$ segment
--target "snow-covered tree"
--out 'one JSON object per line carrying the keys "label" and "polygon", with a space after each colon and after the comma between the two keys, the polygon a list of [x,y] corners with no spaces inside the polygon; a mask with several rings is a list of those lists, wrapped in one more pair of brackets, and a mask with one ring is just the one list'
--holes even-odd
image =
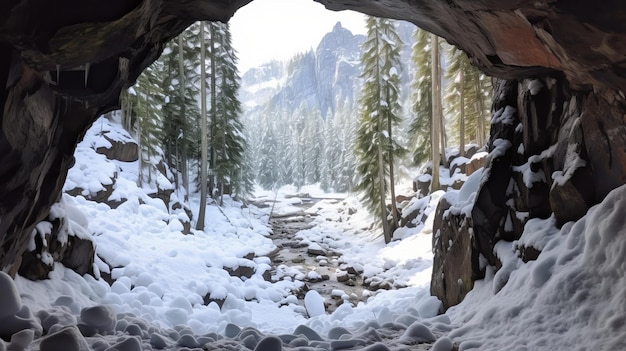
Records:
{"label": "snow-covered tree", "polygon": [[215,37],[215,44],[212,59],[216,61],[213,66],[216,71],[214,75],[216,80],[215,109],[212,121],[212,134],[211,147],[214,151],[214,163],[215,171],[220,187],[220,192],[223,196],[224,184],[229,184],[233,193],[241,197],[245,197],[251,192],[252,184],[250,176],[244,172],[244,152],[247,147],[243,132],[243,125],[240,119],[242,112],[241,104],[237,96],[240,85],[240,79],[237,69],[237,56],[232,44],[232,40],[229,25],[222,23],[213,23],[214,29],[212,33]]}
{"label": "snow-covered tree", "polygon": [[[360,101],[359,122],[356,139],[356,150],[358,161],[357,171],[361,177],[355,189],[365,193],[364,200],[370,210],[380,218],[382,223],[385,242],[390,242],[392,235],[392,228],[387,220],[388,214],[386,199],[388,189],[394,190],[389,184],[395,182],[392,177],[389,182],[387,175],[393,175],[393,155],[404,151],[398,144],[393,141],[391,130],[400,120],[398,98],[399,94],[400,48],[402,44],[390,20],[371,17],[366,20],[367,38],[363,45],[362,63],[363,67],[362,77],[365,81]],[[392,190],[392,212],[395,228],[397,225],[397,214],[395,208],[395,195]]]}
{"label": "snow-covered tree", "polygon": [[[199,24],[196,24],[184,31],[176,38],[169,42],[159,60],[163,62],[166,78],[163,82],[162,86],[167,95],[163,109],[164,120],[162,140],[166,161],[171,168],[177,170],[182,177],[182,185],[185,190],[186,200],[189,192],[189,159],[192,159],[200,137],[198,130],[200,112],[197,105],[196,99],[199,93],[198,83],[200,78],[196,70],[200,64],[199,38],[198,34]],[[176,176],[176,187],[180,186],[179,176]]]}
{"label": "snow-covered tree", "polygon": [[412,119],[409,130],[410,136],[410,142],[412,146],[412,160],[415,165],[419,165],[431,158],[431,134],[432,112],[432,102],[431,91],[432,87],[431,70],[431,42],[429,33],[419,28],[416,28],[413,35],[415,41],[412,50],[412,62],[415,67],[415,72],[411,86],[413,91],[412,96]]}
{"label": "snow-covered tree", "polygon": [[445,99],[447,115],[451,118],[452,124],[456,126],[459,134],[455,141],[464,146],[467,140],[472,143],[483,145],[486,135],[486,120],[489,115],[484,106],[490,106],[492,90],[490,79],[484,76],[478,69],[471,65],[465,53],[454,47],[447,49],[449,62],[447,66],[446,77],[447,82]]}

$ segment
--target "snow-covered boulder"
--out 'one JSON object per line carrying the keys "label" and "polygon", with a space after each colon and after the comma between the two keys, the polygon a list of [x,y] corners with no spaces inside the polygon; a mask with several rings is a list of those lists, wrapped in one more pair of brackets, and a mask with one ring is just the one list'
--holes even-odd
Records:
{"label": "snow-covered boulder", "polygon": [[54,267],[54,262],[58,262],[82,275],[93,272],[95,253],[95,247],[88,229],[88,223],[85,217],[77,208],[71,196],[64,195],[59,202],[53,205],[47,218],[38,224],[31,235],[27,251],[22,255],[22,262],[18,271],[20,275],[33,280],[46,279]]}
{"label": "snow-covered boulder", "polygon": [[42,335],[42,327],[33,316],[29,307],[22,304],[21,298],[12,278],[7,274],[0,271],[0,341],[5,340],[12,340],[9,346],[9,350],[16,349],[19,345],[20,349],[26,349],[34,337],[38,337]]}

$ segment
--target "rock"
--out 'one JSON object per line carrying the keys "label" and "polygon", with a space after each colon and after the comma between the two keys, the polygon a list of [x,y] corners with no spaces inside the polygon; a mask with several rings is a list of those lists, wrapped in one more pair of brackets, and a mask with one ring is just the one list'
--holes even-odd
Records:
{"label": "rock", "polygon": [[[258,342],[258,338],[254,335],[248,335],[248,336],[241,338],[241,342],[246,349],[250,349],[252,350],[256,349]],[[269,346],[270,345],[266,346],[266,349],[273,349]],[[280,346],[282,347],[282,341]]]}
{"label": "rock", "polygon": [[313,341],[323,341],[323,338],[316,332],[312,329],[304,325],[300,325],[294,330],[293,334],[296,335],[301,335],[305,336],[308,340]]}
{"label": "rock", "polygon": [[83,323],[87,325],[95,328],[101,332],[111,332],[115,330],[117,319],[115,311],[110,306],[106,305],[101,305],[83,309],[80,314],[80,319]]}
{"label": "rock", "polygon": [[79,222],[74,221],[69,215],[76,217],[83,215],[76,212],[65,211],[65,207],[72,206],[62,198],[57,205],[59,206],[58,217],[49,216],[37,226],[34,236],[35,246],[34,250],[26,252],[22,255],[22,260],[19,270],[20,275],[32,280],[38,280],[47,279],[48,275],[52,270],[54,262],[61,262],[67,267],[82,275],[89,273],[93,274],[93,269],[95,254],[95,245],[90,239],[90,233],[84,226],[88,224],[84,218],[76,218]]}
{"label": "rock", "polygon": [[349,274],[358,275],[362,274],[364,270],[364,269],[360,264],[356,263],[355,264],[347,266],[346,269],[346,270]]}
{"label": "rock", "polygon": [[104,340],[100,339],[101,340],[97,340],[90,345],[92,351],[104,351],[110,347],[110,344],[108,343]]}
{"label": "rock", "polygon": [[[521,134],[516,131],[519,124],[518,115],[513,113],[511,122],[500,120],[491,125],[491,140],[498,140],[491,144],[489,150],[490,154],[487,161],[488,178],[482,184],[478,191],[472,211],[472,226],[478,249],[492,266],[496,264],[496,258],[493,252],[493,246],[497,240],[501,226],[504,222],[502,220],[507,212],[508,208],[506,204],[509,199],[509,188],[512,181],[513,171],[513,160],[516,155],[518,146],[521,142]],[[494,108],[503,111],[509,106],[515,106],[517,95],[517,82],[498,82],[494,96],[502,96],[503,100],[494,102]]]}
{"label": "rock", "polygon": [[446,337],[440,337],[433,345],[431,351],[451,351],[453,350],[454,344],[450,338]]}
{"label": "rock", "polygon": [[519,246],[518,248],[520,260],[521,258],[524,263],[526,263],[532,260],[536,260],[541,252],[540,250],[531,246]]}
{"label": "rock", "polygon": [[436,339],[430,329],[423,324],[419,322],[415,322],[409,326],[405,332],[400,338],[399,341],[403,343],[413,343],[434,342]]}
{"label": "rock", "polygon": [[229,273],[229,275],[236,277],[244,277],[249,279],[255,274],[256,270],[254,262],[246,259],[241,259],[238,266],[234,267],[230,267],[224,266],[223,269]]}
{"label": "rock", "polygon": [[340,271],[336,273],[336,278],[338,282],[344,282],[348,281],[350,277],[346,271]]}
{"label": "rock", "polygon": [[116,184],[117,172],[114,177],[110,179],[110,184],[102,184],[103,189],[93,193],[81,188],[77,188],[66,191],[66,193],[72,196],[82,196],[89,200],[94,201],[100,203],[104,203],[108,204],[112,208],[117,208],[121,202],[115,201],[110,201],[109,198],[112,194]]}
{"label": "rock", "polygon": [[166,348],[171,344],[166,340],[167,339],[163,336],[159,334],[155,333],[150,335],[150,345],[155,348],[158,349],[164,349]]}
{"label": "rock", "polygon": [[127,337],[113,345],[104,351],[141,351],[142,347],[140,339],[136,337]]}
{"label": "rock", "polygon": [[275,336],[268,336],[264,338],[255,346],[254,351],[281,351],[282,349],[282,340]]}
{"label": "rock", "polygon": [[437,207],[433,227],[433,267],[431,281],[431,294],[439,298],[442,302],[445,309],[461,302],[466,294],[472,289],[474,281],[482,277],[483,273],[479,268],[478,259],[479,253],[476,249],[474,238],[470,233],[471,223],[471,218],[467,218],[462,214],[453,214],[446,212],[451,206],[444,197],[440,201]]}
{"label": "rock", "polygon": [[183,229],[182,234],[191,234],[191,221],[193,217],[193,214],[191,210],[188,206],[177,201],[171,206],[171,210],[172,214],[177,216],[178,220],[183,224]]}
{"label": "rock", "polygon": [[307,338],[301,337],[297,337],[299,338],[295,338],[289,342],[289,346],[294,347],[298,347],[309,346],[309,341]]}
{"label": "rock", "polygon": [[21,299],[14,282],[12,278],[7,274],[1,271],[0,272],[0,294],[2,297],[0,300],[0,319],[13,316],[19,312],[22,306]]}
{"label": "rock", "polygon": [[480,152],[482,153],[474,154],[465,165],[465,172],[467,176],[471,175],[472,174],[479,169],[485,166],[488,153],[484,152]]}
{"label": "rock", "polygon": [[378,343],[371,345],[361,349],[363,351],[390,351],[390,349],[388,347],[381,343]]}
{"label": "rock", "polygon": [[124,162],[133,162],[138,160],[138,146],[128,134],[124,140],[112,140],[106,133],[102,135],[111,145],[111,147],[97,147],[96,152],[104,155],[110,160],[116,160]]}
{"label": "rock", "polygon": [[185,347],[190,348],[195,348],[201,346],[193,335],[185,334],[180,337],[177,342],[177,346]]}
{"label": "rock", "polygon": [[241,328],[234,324],[230,323],[226,325],[224,335],[229,338],[233,338],[237,336],[241,331]]}
{"label": "rock", "polygon": [[211,297],[210,292],[203,297],[203,303],[206,307],[207,306],[212,303],[214,303],[221,309],[224,304],[226,300],[225,298],[215,298]]}
{"label": "rock", "polygon": [[307,251],[308,254],[312,256],[325,256],[327,255],[326,251],[318,244],[316,243],[313,243],[309,244]]}
{"label": "rock", "polygon": [[330,342],[331,349],[334,350],[351,349],[355,347],[364,345],[365,343],[363,340],[359,339],[347,339],[345,340],[334,340]]}
{"label": "rock", "polygon": [[460,173],[464,174],[468,173],[466,171],[467,164],[470,160],[465,157],[459,156],[457,155],[456,157],[452,158],[450,162],[449,175],[451,177],[456,173]]}
{"label": "rock", "polygon": [[95,246],[93,241],[75,236],[68,236],[67,248],[61,261],[66,267],[71,269],[80,275],[91,273],[93,274],[93,269],[95,254]]}
{"label": "rock", "polygon": [[328,331],[328,338],[332,340],[338,340],[343,335],[349,335],[350,337],[351,333],[345,328],[341,327],[334,327]]}
{"label": "rock", "polygon": [[34,338],[35,334],[32,329],[25,329],[16,333],[11,336],[10,343],[8,347],[9,350],[20,349],[27,349],[32,342]]}
{"label": "rock", "polygon": [[419,176],[414,182],[414,187],[416,192],[418,193],[418,197],[421,198],[427,196],[430,192],[431,176],[426,174]]}
{"label": "rock", "polygon": [[297,264],[305,262],[305,258],[301,255],[299,255],[290,260],[292,261],[292,262]]}
{"label": "rock", "polygon": [[326,314],[324,303],[324,299],[318,292],[314,290],[309,290],[306,294],[304,298],[304,304],[309,317],[313,317]]}
{"label": "rock", "polygon": [[143,333],[142,329],[137,325],[135,324],[128,324],[124,330],[125,333],[132,336],[137,336],[142,337]]}
{"label": "rock", "polygon": [[41,339],[39,347],[41,351],[55,351],[59,350],[70,351],[88,351],[89,347],[86,341],[75,326],[69,326],[62,329]]}

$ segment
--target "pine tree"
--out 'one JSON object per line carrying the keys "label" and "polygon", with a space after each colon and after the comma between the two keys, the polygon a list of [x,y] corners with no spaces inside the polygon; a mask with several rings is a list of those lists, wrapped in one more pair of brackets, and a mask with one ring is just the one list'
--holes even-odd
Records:
{"label": "pine tree", "polygon": [[164,116],[162,114],[162,107],[164,103],[164,94],[160,84],[163,78],[162,62],[156,61],[139,76],[135,85],[132,91],[136,94],[130,94],[129,98],[133,103],[129,102],[133,107],[130,123],[135,132],[139,143],[140,151],[137,185],[142,186],[145,181],[152,184],[153,178],[153,174],[156,170],[155,166],[156,162],[156,158],[161,156],[162,152],[160,145]]}
{"label": "pine tree", "polygon": [[[453,125],[457,126],[458,134],[458,139],[453,136],[453,143],[458,141],[459,147],[459,154],[464,157],[466,131],[465,124],[466,119],[465,114],[465,110],[467,99],[467,91],[465,81],[465,75],[469,61],[464,53],[452,45],[446,50],[448,53],[448,62],[445,76],[447,83],[445,88],[446,94],[444,98],[445,103],[446,115],[450,117]],[[454,132],[452,135],[455,136]]]}
{"label": "pine tree", "polygon": [[194,156],[193,152],[197,147],[199,136],[197,127],[200,113],[196,101],[199,91],[197,85],[199,78],[196,70],[200,63],[199,41],[198,36],[199,24],[194,24],[169,43],[159,60],[163,62],[167,77],[163,82],[162,87],[168,94],[163,110],[164,117],[163,136],[162,143],[165,149],[166,161],[171,168],[177,170],[176,185],[180,187],[178,173],[182,178],[182,186],[185,190],[185,201],[188,201],[189,185],[189,173],[188,160]]}
{"label": "pine tree", "polygon": [[215,62],[212,66],[216,69],[215,76],[216,84],[214,117],[212,123],[213,137],[211,141],[211,147],[214,151],[215,172],[220,186],[220,193],[223,197],[224,184],[229,183],[234,193],[241,197],[247,196],[251,190],[251,182],[248,174],[243,173],[244,153],[246,146],[246,141],[243,134],[243,126],[240,119],[242,111],[241,104],[237,96],[240,85],[240,79],[237,69],[237,60],[236,53],[232,45],[232,41],[229,24],[213,23],[214,29],[212,33],[215,37],[215,44],[212,56]]}
{"label": "pine tree", "polygon": [[[365,202],[370,210],[381,218],[385,243],[389,242],[393,234],[387,218],[386,196],[388,187],[387,175],[393,172],[393,153],[404,151],[393,140],[390,132],[393,126],[399,122],[398,109],[400,58],[399,49],[402,44],[390,20],[368,17],[366,24],[367,30],[367,38],[362,47],[362,59],[363,69],[362,76],[365,81],[360,102],[359,121],[356,143],[356,152],[358,156],[358,163],[357,170],[361,178],[355,189],[365,192]],[[392,212],[396,212],[394,195],[392,192]],[[393,213],[395,223],[397,213]],[[390,179],[391,184],[395,179]]]}
{"label": "pine tree", "polygon": [[[442,115],[441,86],[440,61],[438,39],[434,34],[431,34],[431,43],[432,47],[431,54],[431,73],[432,87],[431,91],[432,107],[432,116],[433,118],[431,131],[432,151],[432,170],[431,193],[440,188],[439,170],[440,160],[440,147],[439,140],[442,127],[443,113]],[[445,153],[445,147],[442,151]]]}
{"label": "pine tree", "polygon": [[410,142],[413,146],[413,155],[412,160],[415,165],[419,165],[431,158],[431,139],[432,117],[432,102],[431,91],[432,87],[431,70],[431,41],[429,33],[417,27],[413,35],[415,42],[412,49],[412,61],[415,66],[415,74],[411,85],[413,92],[412,99],[413,103],[412,106],[413,118],[411,122],[409,132],[411,136]]}
{"label": "pine tree", "polygon": [[347,104],[338,104],[337,112],[332,121],[332,129],[338,132],[338,143],[329,145],[336,148],[340,153],[338,162],[335,164],[337,176],[334,183],[333,188],[335,191],[342,192],[350,191],[356,182],[356,173],[354,172],[357,163],[355,155],[353,151],[356,131],[356,121],[352,116],[352,111],[348,108]]}
{"label": "pine tree", "polygon": [[491,95],[491,87],[490,80],[485,77],[474,67],[469,62],[466,54],[454,47],[448,48],[449,56],[449,62],[446,73],[446,79],[448,83],[446,87],[446,95],[445,100],[446,104],[447,114],[452,117],[452,121],[454,125],[458,126],[459,134],[458,141],[460,145],[466,145],[465,140],[468,139],[472,142],[483,145],[485,136],[485,121],[488,115],[488,111],[485,111],[484,105],[490,105]]}

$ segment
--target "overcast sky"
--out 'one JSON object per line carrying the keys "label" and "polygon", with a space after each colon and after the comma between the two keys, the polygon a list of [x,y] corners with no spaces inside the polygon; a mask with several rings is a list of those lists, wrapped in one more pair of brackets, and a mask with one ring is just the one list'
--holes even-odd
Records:
{"label": "overcast sky", "polygon": [[312,0],[255,0],[238,10],[230,21],[233,44],[238,52],[240,73],[245,73],[249,68],[258,66],[273,59],[287,60],[297,53],[306,51],[317,46],[324,34],[331,31],[336,22],[340,21],[344,27],[355,33],[365,34],[365,16],[359,13],[348,11],[337,12],[328,10],[322,5]]}

